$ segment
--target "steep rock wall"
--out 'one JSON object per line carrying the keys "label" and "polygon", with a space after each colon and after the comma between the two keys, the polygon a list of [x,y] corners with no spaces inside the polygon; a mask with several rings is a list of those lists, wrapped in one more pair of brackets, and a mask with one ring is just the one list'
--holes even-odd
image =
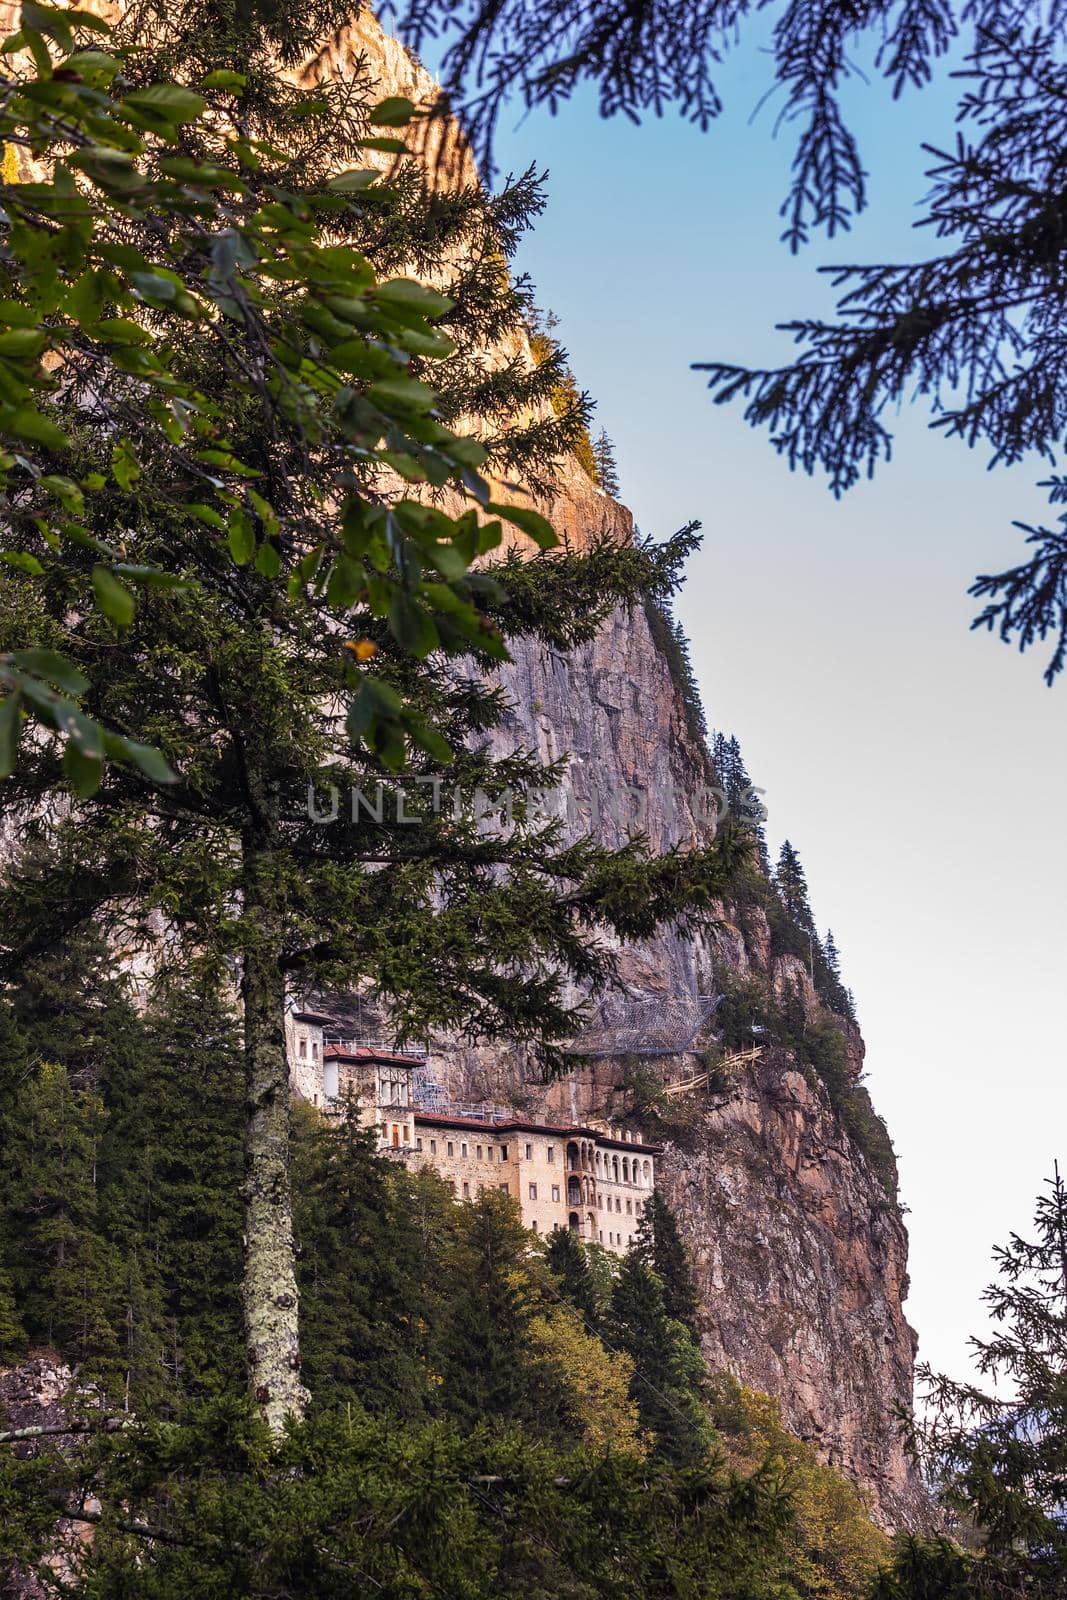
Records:
{"label": "steep rock wall", "polygon": [[[911,1403],[915,1340],[902,1309],[907,1290],[907,1236],[899,1211],[860,1147],[842,1126],[825,1087],[785,1049],[771,1049],[733,1074],[722,1090],[695,1108],[695,1123],[666,1145],[662,1180],[692,1250],[702,1305],[702,1343],[711,1364],[780,1399],[787,1423],[863,1488],[878,1519],[887,1526],[920,1525],[927,1515],[926,1499],[902,1448],[897,1412]],[[655,847],[708,836],[699,797],[707,778],[703,757],[690,740],[682,700],[641,610],[615,612],[592,643],[566,657],[528,645],[503,673],[514,706],[498,746],[532,746],[549,762],[569,752],[577,807],[571,831],[593,824],[602,838],[621,843],[633,806],[612,808],[612,796],[644,797],[646,828]],[[620,973],[633,993],[696,1000],[732,976],[757,977],[779,995],[788,983],[812,1014],[818,1004],[805,965],[790,956],[775,956],[763,913],[742,918],[727,904],[717,927],[693,939],[668,928],[656,940],[619,951]],[[450,1089],[457,1098],[488,1098],[567,1117],[616,1116],[632,1108],[625,1058],[580,1059],[566,1080],[541,1086],[519,1051],[446,1047],[443,1053]],[[691,1077],[699,1057],[652,1057],[644,1064],[667,1082]],[[856,1030],[843,1022],[853,1077],[862,1072],[863,1044]]]}
{"label": "steep rock wall", "polygon": [[[897,1205],[835,1112],[826,1088],[785,1050],[767,1050],[697,1109],[695,1123],[666,1147],[662,1178],[692,1250],[702,1305],[702,1340],[710,1363],[779,1398],[788,1424],[864,1488],[876,1517],[887,1526],[921,1524],[926,1518],[926,1499],[901,1447],[897,1411],[911,1404],[915,1339],[901,1309],[907,1292],[907,1237]],[[547,763],[567,756],[571,834],[590,828],[604,841],[618,845],[634,827],[645,831],[655,849],[709,838],[706,755],[692,735],[681,694],[642,608],[615,611],[591,643],[565,656],[529,643],[501,674],[513,706],[495,741],[500,751],[533,747]],[[810,1013],[818,1003],[805,967],[791,956],[775,956],[764,914],[724,906],[717,927],[694,938],[668,928],[655,941],[619,950],[620,975],[632,993],[685,1001],[716,991],[724,976],[758,977],[776,994],[789,984]],[[566,1080],[543,1086],[519,1050],[473,1048],[442,1040],[438,1060],[454,1097],[507,1100],[526,1109],[575,1117],[615,1115],[632,1108],[624,1058],[581,1058]],[[309,66],[309,75],[349,71],[358,58],[371,62],[383,94],[405,93],[424,104],[434,97],[434,83],[366,13]],[[606,534],[623,541],[632,535],[632,518],[570,462],[547,513],[577,549]],[[665,1081],[687,1076],[697,1058],[658,1057],[652,1067]],[[469,151],[454,133],[444,165],[454,174],[471,175]],[[863,1045],[856,1030],[842,1021],[854,1078],[862,1071]]]}

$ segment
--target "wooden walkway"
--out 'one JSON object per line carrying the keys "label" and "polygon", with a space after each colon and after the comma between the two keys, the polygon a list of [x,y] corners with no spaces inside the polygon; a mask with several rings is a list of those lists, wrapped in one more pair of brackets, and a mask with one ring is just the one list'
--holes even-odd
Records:
{"label": "wooden walkway", "polygon": [[718,1064],[690,1078],[665,1084],[661,1092],[668,1098],[689,1093],[707,1085],[710,1077],[721,1072],[730,1072],[736,1068],[756,1062],[762,1055],[763,1046],[752,1046],[745,1050],[729,1054]]}

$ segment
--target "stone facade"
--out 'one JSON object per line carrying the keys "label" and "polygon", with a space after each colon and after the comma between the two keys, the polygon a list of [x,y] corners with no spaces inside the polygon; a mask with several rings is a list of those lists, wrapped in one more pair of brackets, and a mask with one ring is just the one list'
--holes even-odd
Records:
{"label": "stone facade", "polygon": [[412,1148],[412,1073],[423,1065],[423,1057],[395,1051],[369,1043],[337,1037],[337,1020],[327,1014],[297,1008],[287,1015],[286,1042],[292,1092],[330,1116],[349,1106],[362,1126],[377,1128],[379,1148],[406,1149]]}
{"label": "stone facade", "polygon": [[654,1185],[661,1146],[642,1141],[631,1130],[560,1122],[529,1121],[494,1110],[431,1111],[415,1105],[413,1074],[425,1065],[425,1059],[369,1044],[331,1038],[338,1025],[330,1015],[300,1008],[290,1013],[286,1032],[292,1091],[330,1117],[353,1111],[361,1124],[377,1128],[379,1150],[394,1152],[413,1169],[430,1167],[450,1184],[458,1202],[473,1200],[489,1186],[504,1191],[517,1201],[524,1225],[540,1235],[568,1226],[585,1241],[599,1243],[614,1254],[626,1252]]}
{"label": "stone facade", "polygon": [[623,1130],[520,1120],[487,1121],[446,1113],[416,1112],[413,1118],[415,1145],[408,1158],[413,1167],[432,1167],[450,1184],[458,1201],[472,1200],[488,1187],[499,1188],[518,1202],[523,1224],[541,1235],[568,1227],[587,1242],[597,1243],[616,1255],[626,1253],[654,1185],[660,1148]]}

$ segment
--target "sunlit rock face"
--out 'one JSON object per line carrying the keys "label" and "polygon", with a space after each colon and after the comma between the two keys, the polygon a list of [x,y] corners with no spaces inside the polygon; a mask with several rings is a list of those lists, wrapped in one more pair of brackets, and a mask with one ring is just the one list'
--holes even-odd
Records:
{"label": "sunlit rock face", "polygon": [[[835,1114],[825,1088],[781,1049],[735,1068],[721,1092],[701,1098],[692,1126],[666,1145],[661,1183],[680,1216],[692,1252],[702,1304],[702,1339],[710,1363],[781,1399],[787,1423],[862,1487],[878,1520],[888,1526],[920,1525],[929,1513],[920,1483],[905,1457],[895,1412],[911,1403],[915,1338],[901,1307],[907,1291],[907,1237],[898,1208]],[[715,830],[707,758],[690,731],[682,698],[642,608],[615,611],[593,642],[564,656],[530,643],[500,675],[512,699],[512,712],[495,737],[499,751],[532,747],[547,762],[569,757],[569,774],[559,801],[572,834],[587,828],[614,845],[637,827],[656,849],[706,841]],[[668,928],[656,941],[619,951],[619,973],[630,992],[679,1018],[679,1054],[640,1058],[666,1084],[694,1075],[708,1034],[686,1042],[684,1022],[727,974],[761,977],[779,996],[792,983],[808,1010],[817,1004],[807,971],[793,956],[774,957],[763,914],[749,910],[742,929],[727,904],[716,927],[694,938]],[[632,1105],[632,1057],[581,1057],[568,1078],[545,1087],[521,1051],[440,1041],[436,1059],[445,1086],[456,1100],[486,1099],[575,1120],[618,1117]],[[311,74],[347,70],[362,55],[377,73],[382,95],[402,93],[424,103],[434,92],[433,80],[365,13],[312,65]],[[545,508],[561,533],[578,549],[605,535],[622,541],[632,537],[632,518],[573,463],[566,464],[556,499]],[[441,168],[470,175],[470,156],[454,134]],[[841,1019],[854,1075],[861,1072],[864,1046],[857,1030]],[[707,713],[715,721],[714,684]]]}

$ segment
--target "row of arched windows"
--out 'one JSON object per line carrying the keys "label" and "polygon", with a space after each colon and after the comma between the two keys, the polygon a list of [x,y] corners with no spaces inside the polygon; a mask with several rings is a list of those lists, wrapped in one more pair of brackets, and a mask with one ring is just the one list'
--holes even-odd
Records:
{"label": "row of arched windows", "polygon": [[590,1141],[570,1141],[567,1147],[567,1165],[570,1172],[589,1172],[608,1181],[646,1187],[652,1187],[652,1162],[647,1158],[623,1155],[620,1159],[618,1152],[600,1151]]}

